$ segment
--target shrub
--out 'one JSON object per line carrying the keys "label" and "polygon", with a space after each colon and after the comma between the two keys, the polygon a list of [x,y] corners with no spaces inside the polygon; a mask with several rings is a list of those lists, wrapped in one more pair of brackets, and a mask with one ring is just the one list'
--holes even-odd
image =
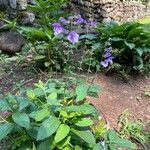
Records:
{"label": "shrub", "polygon": [[114,64],[113,65],[109,65],[109,69],[113,69],[126,72],[127,73],[129,73],[133,71],[137,71],[142,73],[145,72],[149,72],[150,68],[149,69],[150,58],[149,60],[150,54],[150,33],[149,26],[148,24],[144,25],[136,22],[129,22],[121,24],[115,23],[116,22],[111,22],[106,24],[102,24],[96,28],[96,30],[99,34],[98,39],[101,45],[101,51],[98,50],[95,52],[100,54],[96,56],[100,61],[103,60],[103,56],[105,55],[104,51],[105,47],[109,44],[112,48],[112,51],[111,51],[113,59]]}
{"label": "shrub", "polygon": [[69,84],[56,80],[50,80],[45,83],[40,81],[36,84],[34,89],[29,88],[26,92],[26,96],[15,96],[11,95],[7,96],[4,100],[0,100],[0,111],[5,117],[1,116],[0,129],[0,140],[4,139],[7,135],[11,135],[13,139],[11,141],[11,150],[20,149],[49,150],[55,149],[72,150],[86,149],[93,150],[100,150],[105,148],[103,147],[109,147],[112,149],[119,147],[124,147],[133,148],[136,146],[129,141],[120,138],[116,132],[111,130],[109,131],[101,124],[95,124],[95,121],[98,120],[99,114],[96,108],[92,105],[86,101],[86,96],[97,96],[97,92],[99,91],[99,87],[95,85],[89,84],[83,84],[79,83],[76,88],[73,84]]}

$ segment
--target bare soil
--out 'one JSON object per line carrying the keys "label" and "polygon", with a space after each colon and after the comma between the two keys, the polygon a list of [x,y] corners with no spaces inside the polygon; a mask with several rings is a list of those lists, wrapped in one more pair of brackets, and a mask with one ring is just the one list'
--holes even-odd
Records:
{"label": "bare soil", "polygon": [[115,76],[108,76],[101,74],[95,78],[94,82],[99,85],[100,85],[102,89],[99,95],[99,99],[95,100],[91,99],[92,103],[104,114],[111,128],[117,128],[118,117],[119,117],[127,108],[129,112],[129,116],[132,120],[143,119],[145,123],[149,123],[150,121],[150,97],[149,97],[144,94],[145,92],[146,91],[150,89],[150,78],[141,77],[131,78],[129,82],[125,82],[120,79],[119,76],[113,75]]}

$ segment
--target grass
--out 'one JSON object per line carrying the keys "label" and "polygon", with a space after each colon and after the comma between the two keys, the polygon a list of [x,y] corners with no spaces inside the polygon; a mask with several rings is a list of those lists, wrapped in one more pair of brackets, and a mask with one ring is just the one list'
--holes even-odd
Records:
{"label": "grass", "polygon": [[143,24],[150,24],[150,16],[146,16],[146,17],[139,19],[139,22]]}

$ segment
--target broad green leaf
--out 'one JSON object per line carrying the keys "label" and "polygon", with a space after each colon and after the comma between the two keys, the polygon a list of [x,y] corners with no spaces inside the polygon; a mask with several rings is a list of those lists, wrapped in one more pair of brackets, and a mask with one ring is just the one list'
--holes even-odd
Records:
{"label": "broad green leaf", "polygon": [[37,139],[38,127],[35,127],[34,125],[34,127],[28,130],[27,129],[27,134],[34,139]]}
{"label": "broad green leaf", "polygon": [[142,48],[136,48],[136,52],[137,52],[139,56],[142,56],[144,51]]}
{"label": "broad green leaf", "polygon": [[42,140],[48,137],[49,137],[56,132],[60,124],[60,122],[56,117],[52,116],[50,117],[42,123],[42,124],[38,131],[37,140]]}
{"label": "broad green leaf", "polygon": [[109,141],[114,140],[119,138],[117,133],[113,130],[110,130],[108,134],[109,140],[111,140]]}
{"label": "broad green leaf", "polygon": [[58,93],[55,92],[51,93],[48,97],[48,98],[53,100],[57,99],[57,94]]}
{"label": "broad green leaf", "polygon": [[71,131],[80,138],[84,141],[90,145],[94,145],[93,146],[96,144],[96,140],[95,140],[94,136],[91,131],[87,130],[88,131],[83,131],[77,130],[73,128],[72,127]]}
{"label": "broad green leaf", "polygon": [[19,111],[23,110],[25,108],[31,104],[31,102],[27,99],[23,97],[19,97],[19,96],[16,98],[19,104]]}
{"label": "broad green leaf", "polygon": [[70,131],[70,127],[69,126],[65,124],[61,124],[58,129],[55,136],[55,142],[58,143],[64,139],[69,133]]}
{"label": "broad green leaf", "polygon": [[77,102],[80,101],[84,100],[86,98],[89,87],[90,86],[86,84],[82,84],[78,86],[77,85],[76,92],[77,97],[76,98]]}
{"label": "broad green leaf", "polygon": [[38,147],[38,150],[51,150],[55,148],[53,147],[55,147],[53,143],[54,139],[53,135],[52,137],[49,138],[40,143]]}
{"label": "broad green leaf", "polygon": [[90,87],[88,91],[88,96],[98,97],[98,94],[100,90],[100,86],[96,85],[90,85]]}
{"label": "broad green leaf", "polygon": [[75,148],[75,150],[83,150],[80,146],[76,145]]}
{"label": "broad green leaf", "polygon": [[81,35],[80,38],[81,39],[87,39],[92,40],[96,39],[96,35],[94,34],[83,34],[85,35]]}
{"label": "broad green leaf", "polygon": [[40,60],[45,58],[45,55],[36,55],[34,58],[34,60]]}
{"label": "broad green leaf", "polygon": [[115,143],[114,144],[118,146],[116,147],[123,147],[133,149],[137,148],[136,147],[136,145],[128,140],[124,139],[118,138],[119,139],[111,140],[111,143]]}
{"label": "broad green leaf", "polygon": [[126,46],[127,46],[131,49],[135,48],[136,45],[133,43],[129,43],[125,41]]}
{"label": "broad green leaf", "polygon": [[112,130],[109,132],[109,136],[108,134],[110,142],[113,148],[113,144],[117,146],[118,147],[124,147],[131,148],[135,148],[135,144],[134,144],[128,140],[124,139],[121,139],[118,135],[114,130]]}
{"label": "broad green leaf", "polygon": [[57,144],[57,148],[62,149],[68,145],[70,144],[71,136],[66,137],[64,140],[63,140]]}
{"label": "broad green leaf", "polygon": [[48,97],[47,99],[47,103],[51,105],[60,105],[59,101],[57,99],[57,92],[52,92]]}
{"label": "broad green leaf", "polygon": [[0,112],[8,111],[12,111],[12,110],[9,104],[6,100],[0,100]]}
{"label": "broad green leaf", "polygon": [[98,113],[97,109],[93,106],[89,104],[82,104],[84,105],[77,106],[73,105],[65,107],[66,111],[69,112],[79,112],[87,115],[90,114],[98,115]]}
{"label": "broad green leaf", "polygon": [[26,94],[27,95],[29,99],[34,99],[36,96],[33,90],[31,89],[27,89]]}
{"label": "broad green leaf", "polygon": [[93,147],[93,150],[104,150],[104,147],[99,143],[97,144]]}
{"label": "broad green leaf", "polygon": [[12,130],[14,126],[15,125],[8,123],[4,123],[6,124],[0,124],[0,140],[4,139]]}
{"label": "broad green leaf", "polygon": [[117,146],[114,144],[109,144],[109,146],[110,150],[117,150]]}
{"label": "broad green leaf", "polygon": [[44,118],[49,116],[50,114],[50,112],[46,109],[41,109],[43,110],[35,111],[29,114],[30,117],[34,119],[38,122],[38,121],[42,121]]}
{"label": "broad green leaf", "polygon": [[28,129],[30,128],[30,120],[27,114],[25,113],[24,113],[17,112],[13,114],[12,117],[13,121],[20,126],[25,128]]}
{"label": "broad green leaf", "polygon": [[85,127],[93,125],[94,123],[91,119],[85,118],[81,118],[80,120],[78,119],[76,123],[75,121],[75,125],[81,127]]}

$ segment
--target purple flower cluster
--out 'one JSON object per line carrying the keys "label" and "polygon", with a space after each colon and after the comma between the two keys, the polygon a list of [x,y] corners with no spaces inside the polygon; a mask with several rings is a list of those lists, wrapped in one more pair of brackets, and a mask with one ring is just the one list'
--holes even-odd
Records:
{"label": "purple flower cluster", "polygon": [[59,18],[60,23],[58,22],[53,23],[52,26],[54,30],[54,35],[57,36],[60,34],[68,34],[67,36],[67,40],[71,42],[73,44],[74,44],[78,43],[79,39],[79,34],[75,31],[70,31],[70,32],[66,30],[63,26],[67,25],[73,22],[75,26],[76,25],[84,25],[82,24],[92,27],[96,27],[97,23],[94,21],[87,21],[82,18],[81,15],[76,15],[78,16],[70,16],[68,19],[68,20],[62,17]]}
{"label": "purple flower cluster", "polygon": [[110,48],[106,48],[104,52],[103,58],[103,62],[102,60],[101,65],[105,68],[112,64],[113,64],[113,59],[111,51],[112,51],[112,47],[108,47]]}

